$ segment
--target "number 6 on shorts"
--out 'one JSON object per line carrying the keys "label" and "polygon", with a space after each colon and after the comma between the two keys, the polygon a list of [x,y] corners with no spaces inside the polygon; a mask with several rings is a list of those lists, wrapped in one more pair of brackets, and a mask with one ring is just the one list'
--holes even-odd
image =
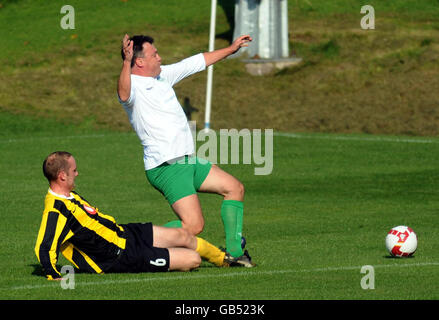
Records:
{"label": "number 6 on shorts", "polygon": [[150,264],[154,265],[155,266],[161,267],[166,265],[166,260],[162,258],[159,258],[154,261],[155,260],[150,260]]}

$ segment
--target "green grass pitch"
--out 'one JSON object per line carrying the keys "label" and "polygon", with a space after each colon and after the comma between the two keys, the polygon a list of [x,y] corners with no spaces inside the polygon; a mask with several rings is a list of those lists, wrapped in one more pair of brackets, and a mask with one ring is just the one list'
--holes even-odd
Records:
{"label": "green grass pitch", "polygon": [[[258,266],[252,269],[218,269],[205,263],[196,271],[186,273],[101,275],[75,274],[75,290],[63,290],[59,283],[49,282],[42,275],[33,251],[43,207],[43,199],[48,187],[41,172],[41,163],[46,155],[55,150],[68,150],[75,155],[78,166],[77,191],[106,213],[114,216],[119,223],[146,221],[162,224],[173,218],[173,213],[161,195],[149,185],[144,176],[141,157],[142,151],[134,134],[105,131],[90,131],[79,133],[77,129],[50,123],[29,121],[28,125],[36,134],[3,134],[0,140],[2,178],[0,184],[0,199],[2,211],[0,263],[1,271],[0,294],[3,299],[290,299],[439,299],[437,289],[439,264],[437,220],[439,173],[437,165],[439,154],[439,140],[434,138],[312,134],[287,136],[275,135],[273,173],[266,176],[254,176],[254,165],[226,165],[222,167],[239,178],[246,186],[244,232],[248,242],[247,247]],[[385,235],[391,227],[402,224],[411,226],[419,237],[418,249],[414,257],[406,259],[390,258],[384,246]],[[206,219],[205,238],[218,245],[224,245],[223,229],[219,213],[221,198],[215,195],[201,194],[200,198]],[[366,275],[360,272],[363,265],[372,265],[374,269],[374,289],[361,289],[361,279]],[[14,128],[13,117],[8,119],[9,128]],[[61,256],[59,266],[69,263]]]}
{"label": "green grass pitch", "polygon": [[[206,264],[190,273],[75,275],[75,290],[62,290],[60,283],[46,281],[33,251],[48,186],[41,171],[42,160],[54,150],[66,150],[74,153],[78,166],[77,191],[120,223],[151,221],[160,226],[175,217],[163,197],[148,184],[143,171],[142,150],[115,96],[115,87],[120,68],[119,45],[124,33],[152,33],[167,64],[208,48],[210,1],[184,0],[151,1],[141,0],[116,1],[0,0],[0,258],[0,296],[2,300],[35,299],[92,300],[96,299],[153,300],[213,299],[290,300],[374,300],[439,299],[439,242],[438,219],[439,197],[439,139],[437,135],[437,77],[439,14],[437,1],[426,0],[370,1],[376,11],[376,30],[360,30],[362,1],[333,0],[289,1],[290,46],[306,63],[263,78],[247,76],[241,62],[232,59],[215,67],[215,101],[212,123],[217,128],[275,128],[273,172],[266,176],[255,176],[253,165],[221,165],[224,169],[239,178],[246,187],[244,229],[248,249],[258,267],[251,269],[219,269]],[[396,225],[410,225],[418,235],[418,249],[413,258],[395,259],[388,256],[384,242],[387,232]],[[203,237],[216,245],[225,246],[220,213],[221,197],[202,193],[200,197],[206,221]],[[206,73],[201,73],[175,87],[179,98],[189,97],[197,109],[192,118],[202,124]],[[232,26],[226,13],[234,7],[231,1],[218,1],[216,47],[227,45]],[[75,7],[76,30],[64,30],[60,27],[61,7],[66,4]],[[362,266],[374,266],[374,289],[362,289]],[[365,132],[378,134],[283,134],[279,132]],[[69,262],[60,256],[59,267]],[[397,133],[413,136],[387,136]]]}

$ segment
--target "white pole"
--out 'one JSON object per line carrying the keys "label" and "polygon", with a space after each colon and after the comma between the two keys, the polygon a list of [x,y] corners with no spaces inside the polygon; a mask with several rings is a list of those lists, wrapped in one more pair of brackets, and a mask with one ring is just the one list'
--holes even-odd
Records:
{"label": "white pole", "polygon": [[[206,99],[205,114],[205,131],[208,131],[210,128],[210,121],[211,105],[212,89],[213,69],[213,65],[208,66],[207,81]],[[214,51],[215,35],[216,16],[216,12],[217,0],[211,0],[211,16],[210,25],[209,48],[209,52]]]}

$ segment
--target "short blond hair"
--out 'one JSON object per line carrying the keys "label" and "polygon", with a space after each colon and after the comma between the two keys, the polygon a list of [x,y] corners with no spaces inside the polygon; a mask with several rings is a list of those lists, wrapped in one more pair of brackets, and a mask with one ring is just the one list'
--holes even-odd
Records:
{"label": "short blond hair", "polygon": [[49,182],[55,181],[58,177],[58,174],[62,171],[68,172],[69,166],[68,159],[73,155],[68,152],[64,151],[57,151],[48,155],[43,162],[43,173]]}

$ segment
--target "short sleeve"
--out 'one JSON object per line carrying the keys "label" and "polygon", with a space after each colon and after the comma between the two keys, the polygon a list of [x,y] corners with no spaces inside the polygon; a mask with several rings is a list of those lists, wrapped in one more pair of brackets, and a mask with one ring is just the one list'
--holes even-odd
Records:
{"label": "short sleeve", "polygon": [[163,78],[166,81],[172,86],[174,85],[183,79],[191,75],[201,71],[205,70],[206,66],[204,56],[202,53],[192,56],[181,61],[175,64],[167,65],[161,67],[162,71],[159,78]]}
{"label": "short sleeve", "polygon": [[121,105],[126,108],[132,108],[134,104],[135,98],[135,89],[131,80],[131,86],[130,95],[128,99],[129,100],[123,101],[121,100],[118,94],[117,93],[118,100]]}

